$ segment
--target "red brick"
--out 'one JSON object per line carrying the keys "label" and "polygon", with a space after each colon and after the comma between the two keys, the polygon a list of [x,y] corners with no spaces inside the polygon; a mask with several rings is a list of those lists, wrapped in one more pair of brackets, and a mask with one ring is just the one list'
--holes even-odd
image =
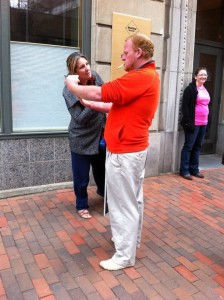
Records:
{"label": "red brick", "polygon": [[176,260],[186,267],[188,269],[191,271],[194,271],[198,269],[198,267],[193,263],[192,263],[186,258],[182,256],[181,257],[177,257]]}
{"label": "red brick", "polygon": [[197,280],[198,280],[198,278],[184,266],[180,265],[180,266],[175,267],[175,270],[179,273],[186,279],[191,282],[193,282]]}
{"label": "red brick", "polygon": [[57,231],[57,234],[60,240],[64,242],[66,241],[70,241],[70,238],[68,234],[63,230],[59,231]]}
{"label": "red brick", "polygon": [[193,255],[199,259],[199,260],[208,265],[210,265],[214,263],[213,261],[202,253],[200,252],[194,252]]}
{"label": "red brick", "polygon": [[55,300],[57,299],[53,296],[55,295],[48,295],[50,296],[43,297],[39,300]]}
{"label": "red brick", "polygon": [[26,269],[21,258],[19,259],[15,259],[11,260],[11,263],[13,271],[15,275],[26,273]]}
{"label": "red brick", "polygon": [[106,285],[104,281],[99,281],[95,283],[94,282],[94,286],[102,297],[104,299],[110,299],[115,298],[115,295],[110,288]]}
{"label": "red brick", "polygon": [[215,275],[214,274],[213,279],[223,287],[224,287],[224,277],[220,275]]}
{"label": "red brick", "polygon": [[0,217],[0,228],[7,227],[8,226],[7,219],[4,217]]}
{"label": "red brick", "polygon": [[98,257],[94,256],[90,257],[87,257],[87,259],[92,266],[96,272],[98,272],[102,270],[102,269],[99,264],[100,261]]}
{"label": "red brick", "polygon": [[97,221],[94,225],[94,226],[97,230],[98,232],[102,233],[107,232],[107,229],[98,222]]}
{"label": "red brick", "polygon": [[49,267],[50,267],[50,265],[49,261],[46,256],[46,255],[42,253],[43,254],[40,254],[34,255],[34,257],[39,268],[42,269]]}
{"label": "red brick", "polygon": [[224,277],[224,268],[218,265],[212,265],[211,267],[215,272]]}
{"label": "red brick", "polygon": [[110,288],[114,288],[114,287],[119,285],[120,284],[119,282],[114,275],[113,272],[105,270],[100,272],[99,273],[99,274],[104,281],[107,285]]}
{"label": "red brick", "polygon": [[11,267],[9,259],[7,254],[3,254],[1,255],[0,256],[0,270],[9,269]]}
{"label": "red brick", "polygon": [[218,295],[220,295],[220,299],[218,300],[223,300],[224,298],[224,288],[219,287],[215,289],[215,290]]}
{"label": "red brick", "polygon": [[67,271],[65,266],[59,258],[54,258],[56,259],[52,259],[51,258],[50,263],[54,270],[57,275],[61,274]]}
{"label": "red brick", "polygon": [[142,276],[138,273],[138,271],[133,267],[129,268],[124,269],[125,274],[132,280],[136,279]]}
{"label": "red brick", "polygon": [[0,296],[1,296],[5,295],[5,291],[1,278],[0,279]]}
{"label": "red brick", "polygon": [[6,254],[5,248],[3,243],[0,242],[0,257],[2,254]]}
{"label": "red brick", "polygon": [[82,226],[80,222],[78,222],[74,217],[70,219],[69,220],[69,221],[74,228],[78,228]]}
{"label": "red brick", "polygon": [[105,249],[100,248],[96,248],[92,250],[94,251],[94,252],[100,260],[100,261],[103,260],[109,259],[108,254],[103,250]]}
{"label": "red brick", "polygon": [[27,273],[23,273],[25,274],[20,274],[16,276],[17,280],[18,283],[21,291],[24,292],[33,288],[33,284],[30,278]]}
{"label": "red brick", "polygon": [[[88,231],[94,229],[94,225],[90,222],[92,221],[90,221],[84,220],[86,221],[82,221],[81,225],[82,223],[82,227],[83,227]],[[89,220],[91,220],[90,218]]]}
{"label": "red brick", "polygon": [[124,274],[122,274],[118,276],[117,277],[118,280],[128,293],[132,294],[139,291],[139,289],[137,285],[127,276]]}
{"label": "red brick", "polygon": [[190,293],[186,292],[182,287],[180,287],[173,290],[173,292],[177,295],[178,299],[185,300],[192,300],[196,299],[192,297]]}
{"label": "red brick", "polygon": [[68,242],[64,242],[64,245],[68,252],[72,255],[80,252],[80,251],[76,245],[71,241],[66,241]]}
{"label": "red brick", "polygon": [[138,268],[138,271],[141,275],[150,285],[154,285],[158,283],[159,283],[159,279],[157,279],[154,275],[152,271],[145,267],[140,267],[142,268]]}
{"label": "red brick", "polygon": [[77,245],[81,245],[86,243],[85,242],[82,238],[79,233],[75,233],[71,235],[71,238],[73,242]]}
{"label": "red brick", "polygon": [[69,211],[64,211],[63,213],[64,217],[68,220],[74,219],[74,218],[73,214]]}
{"label": "red brick", "polygon": [[33,284],[35,288],[37,293],[40,298],[48,296],[52,294],[52,291],[51,291],[49,286],[44,278],[39,278],[41,279],[33,279]]}
{"label": "red brick", "polygon": [[78,276],[80,277],[76,278],[76,282],[81,289],[85,295],[91,294],[95,292],[96,290],[94,286],[92,284],[87,277],[88,276]]}

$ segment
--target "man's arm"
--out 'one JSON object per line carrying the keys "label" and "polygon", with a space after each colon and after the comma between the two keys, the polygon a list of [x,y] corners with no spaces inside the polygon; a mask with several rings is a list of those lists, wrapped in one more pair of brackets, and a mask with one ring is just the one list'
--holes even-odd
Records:
{"label": "man's arm", "polygon": [[85,105],[84,106],[94,110],[106,113],[108,113],[112,105],[112,103],[101,103],[93,101],[89,101],[84,99],[80,99],[81,104]]}
{"label": "man's arm", "polygon": [[102,101],[101,87],[97,86],[86,86],[78,85],[78,81],[80,80],[76,80],[75,81],[74,76],[67,76],[65,80],[65,83],[69,91],[73,94],[81,98],[87,99],[93,101]]}

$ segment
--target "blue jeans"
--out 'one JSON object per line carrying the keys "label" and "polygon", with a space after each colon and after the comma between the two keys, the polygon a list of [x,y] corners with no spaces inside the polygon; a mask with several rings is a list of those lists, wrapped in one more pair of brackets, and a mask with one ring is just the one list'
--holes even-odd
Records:
{"label": "blue jeans", "polygon": [[72,164],[73,180],[74,190],[76,197],[76,210],[89,209],[88,201],[88,197],[87,188],[89,183],[89,179],[90,165],[92,168],[93,175],[97,188],[97,193],[102,196],[104,196],[105,176],[105,155],[106,155],[105,151],[101,151],[100,154],[94,155],[82,155],[71,152]]}
{"label": "blue jeans", "polygon": [[180,175],[186,175],[190,174],[195,175],[199,173],[199,157],[202,144],[205,136],[206,130],[207,125],[197,126],[196,124],[194,131],[192,132],[185,130],[185,142],[181,152],[180,172]]}

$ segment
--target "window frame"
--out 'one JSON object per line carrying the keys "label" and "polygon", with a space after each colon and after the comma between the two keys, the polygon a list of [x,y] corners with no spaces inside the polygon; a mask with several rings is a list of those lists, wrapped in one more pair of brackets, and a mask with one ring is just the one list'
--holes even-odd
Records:
{"label": "window frame", "polygon": [[[0,113],[1,113],[0,118],[0,139],[8,139],[14,137],[21,138],[34,137],[52,137],[56,136],[59,137],[67,135],[67,131],[55,131],[33,132],[27,132],[21,133],[17,132],[13,133],[12,120],[12,106],[11,83],[11,75],[10,52],[10,5],[9,0],[1,0],[0,3],[0,67],[0,108],[1,106]],[[88,0],[81,0],[81,28],[82,32],[81,37],[81,47],[82,51],[87,57],[91,57],[91,25],[92,1]]]}

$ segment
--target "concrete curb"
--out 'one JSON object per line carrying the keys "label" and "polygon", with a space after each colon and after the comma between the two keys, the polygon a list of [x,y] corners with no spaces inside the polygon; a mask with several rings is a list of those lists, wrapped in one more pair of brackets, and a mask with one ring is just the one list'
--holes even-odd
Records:
{"label": "concrete curb", "polygon": [[45,185],[28,187],[13,189],[0,191],[0,199],[7,198],[24,195],[33,194],[37,193],[50,191],[54,190],[59,189],[73,188],[73,182],[65,182],[61,183],[57,183]]}

